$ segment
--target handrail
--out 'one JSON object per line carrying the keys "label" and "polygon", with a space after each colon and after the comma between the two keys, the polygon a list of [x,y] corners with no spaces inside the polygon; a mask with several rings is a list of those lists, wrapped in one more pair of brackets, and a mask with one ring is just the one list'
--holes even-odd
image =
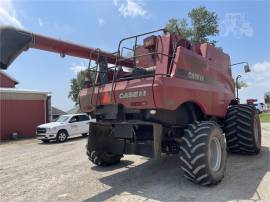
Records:
{"label": "handrail", "polygon": [[124,77],[125,78],[120,78],[116,81],[121,81],[125,80],[134,79],[144,78],[158,76],[158,75],[161,76],[168,76],[169,78],[170,74],[159,73],[157,74],[148,74],[136,76]]}
{"label": "handrail", "polygon": [[135,35],[128,37],[124,38],[121,40],[120,41],[118,45],[118,53],[120,49],[120,47],[122,42],[126,40],[138,37],[150,34],[157,32],[163,31],[163,32],[167,29],[161,28],[163,29],[160,29],[144,33],[136,35]]}
{"label": "handrail", "polygon": [[112,103],[112,94],[113,96],[115,77],[117,76],[118,72],[116,70],[116,66],[122,61],[119,61],[119,59],[121,60],[121,55],[120,50],[122,42],[129,39],[135,38],[135,43],[133,57],[133,62],[135,67],[136,65],[135,56],[135,52],[137,44],[137,41],[138,37],[139,37],[150,34],[162,31],[164,32],[167,30],[163,28],[164,29],[160,29],[144,33],[124,38],[123,39],[119,41],[117,52],[117,54],[115,62],[115,66],[114,70],[112,83],[111,94],[110,99]]}
{"label": "handrail", "polygon": [[[170,77],[171,75],[169,74],[160,73],[156,74],[146,74],[142,75],[134,76],[123,77],[116,80],[115,81],[115,82],[120,81],[128,80],[133,79],[137,79],[150,77],[159,76],[165,76]],[[108,84],[113,82],[109,82],[107,83],[96,83],[95,87],[98,86]]]}
{"label": "handrail", "polygon": [[[129,59],[142,57],[150,55],[161,55],[166,56],[172,58],[173,56],[171,55],[158,52],[151,52],[153,53],[149,53],[135,56],[123,59],[124,60],[127,59],[127,60]],[[117,78],[115,74],[116,72],[117,74],[116,69],[116,67],[120,67],[118,65],[114,65],[116,66],[108,67],[108,69],[113,69],[114,73],[114,77],[112,82],[115,82],[115,78]],[[97,70],[97,65],[95,71],[94,69],[90,69],[88,70],[96,73],[95,76],[98,73],[108,73],[107,71],[103,71]],[[120,78],[120,80],[124,80],[130,77],[123,77],[125,78]],[[134,78],[134,76],[130,76],[133,78]],[[122,61],[122,60],[118,60],[118,61]],[[166,75],[170,75],[169,73]],[[149,75],[150,74],[146,75],[149,76]],[[116,80],[119,81],[119,79]],[[146,76],[145,74],[144,76]],[[110,81],[109,83],[111,83]]]}
{"label": "handrail", "polygon": [[[121,52],[121,56],[123,53],[124,49],[126,49],[134,52],[134,49],[133,49],[126,47],[122,47]],[[117,52],[116,51],[116,53],[117,53]]]}
{"label": "handrail", "polygon": [[125,58],[118,60],[119,62],[129,59],[137,58],[150,55],[155,55],[155,54],[169,57],[173,57],[173,55],[171,55],[159,52],[150,52],[152,53],[148,53],[144,54],[131,57],[127,58]]}

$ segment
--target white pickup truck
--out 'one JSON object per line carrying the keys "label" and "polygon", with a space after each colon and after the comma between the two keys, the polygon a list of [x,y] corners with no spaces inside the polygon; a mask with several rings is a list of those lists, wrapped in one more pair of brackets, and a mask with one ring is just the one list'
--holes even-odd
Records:
{"label": "white pickup truck", "polygon": [[256,103],[252,104],[258,112],[259,114],[264,112],[265,109],[265,105],[262,103]]}
{"label": "white pickup truck", "polygon": [[38,139],[44,142],[48,142],[51,140],[55,140],[58,142],[64,142],[68,139],[67,138],[79,135],[87,136],[88,135],[90,122],[95,122],[95,119],[91,119],[87,114],[81,113],[83,114],[79,114],[63,115],[61,116],[53,122],[48,123],[44,124],[38,126],[36,130],[37,139]]}

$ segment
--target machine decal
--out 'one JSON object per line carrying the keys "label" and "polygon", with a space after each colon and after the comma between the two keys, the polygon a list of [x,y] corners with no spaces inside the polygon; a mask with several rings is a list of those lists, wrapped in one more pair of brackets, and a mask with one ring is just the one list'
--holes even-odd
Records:
{"label": "machine decal", "polygon": [[220,82],[207,76],[201,74],[196,72],[194,72],[187,70],[179,68],[177,68],[176,71],[175,75],[176,77],[188,80],[191,80],[200,82],[209,84],[218,85],[220,84]]}
{"label": "machine decal", "polygon": [[146,90],[140,90],[140,91],[124,92],[120,93],[119,96],[120,99],[137,98],[135,97],[145,97],[147,93],[146,94]]}
{"label": "machine decal", "polygon": [[186,79],[193,80],[201,82],[207,82],[208,80],[205,76],[199,73],[194,72],[183,69],[177,68],[176,71],[176,76],[181,78]]}
{"label": "machine decal", "polygon": [[188,72],[188,75],[187,75],[189,79],[194,80],[200,81],[204,81],[205,79],[204,75],[203,75],[196,73],[192,72]]}

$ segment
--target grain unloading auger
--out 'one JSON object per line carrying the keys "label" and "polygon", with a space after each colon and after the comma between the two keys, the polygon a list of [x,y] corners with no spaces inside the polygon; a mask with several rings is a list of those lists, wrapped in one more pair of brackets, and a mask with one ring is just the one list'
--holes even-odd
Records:
{"label": "grain unloading auger", "polygon": [[[92,73],[87,74],[84,89],[81,90],[79,97],[79,104],[82,111],[87,112],[96,117],[97,123],[91,123],[90,128],[87,147],[87,154],[90,161],[99,166],[105,166],[118,163],[124,154],[134,154],[152,157],[160,157],[161,153],[180,155],[181,167],[184,174],[189,180],[202,185],[216,184],[224,178],[227,151],[234,153],[259,154],[261,147],[261,131],[259,117],[256,110],[248,105],[240,105],[235,95],[234,83],[231,72],[230,57],[221,50],[206,43],[192,43],[178,35],[165,33],[160,35],[153,35],[164,30],[163,29],[133,36],[121,40],[115,54],[62,41],[4,26],[0,31],[1,38],[0,47],[0,59],[1,69],[6,69],[21,52],[30,48],[34,48],[58,53],[62,56],[68,55],[97,61],[97,64]],[[135,40],[131,48],[122,45],[128,40]],[[124,50],[132,51],[132,57],[122,57]]]}
{"label": "grain unloading auger", "polygon": [[[97,60],[98,56],[102,56],[107,58],[107,62],[110,64],[116,64],[117,54],[113,54],[102,50],[88,47],[49,37],[21,30],[11,27],[1,27],[0,30],[1,43],[0,44],[0,69],[7,69],[10,64],[24,51],[26,51],[30,48],[38,49],[51,52],[59,53],[63,57],[66,55],[93,60]],[[128,67],[133,65],[133,61],[124,60],[126,61],[119,62],[119,65],[129,66]]]}

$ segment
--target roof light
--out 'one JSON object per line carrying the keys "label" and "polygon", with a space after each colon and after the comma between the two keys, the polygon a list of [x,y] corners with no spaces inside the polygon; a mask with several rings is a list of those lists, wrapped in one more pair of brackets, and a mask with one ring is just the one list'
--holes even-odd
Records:
{"label": "roof light", "polygon": [[148,112],[152,115],[154,115],[158,112],[155,110],[151,110]]}

